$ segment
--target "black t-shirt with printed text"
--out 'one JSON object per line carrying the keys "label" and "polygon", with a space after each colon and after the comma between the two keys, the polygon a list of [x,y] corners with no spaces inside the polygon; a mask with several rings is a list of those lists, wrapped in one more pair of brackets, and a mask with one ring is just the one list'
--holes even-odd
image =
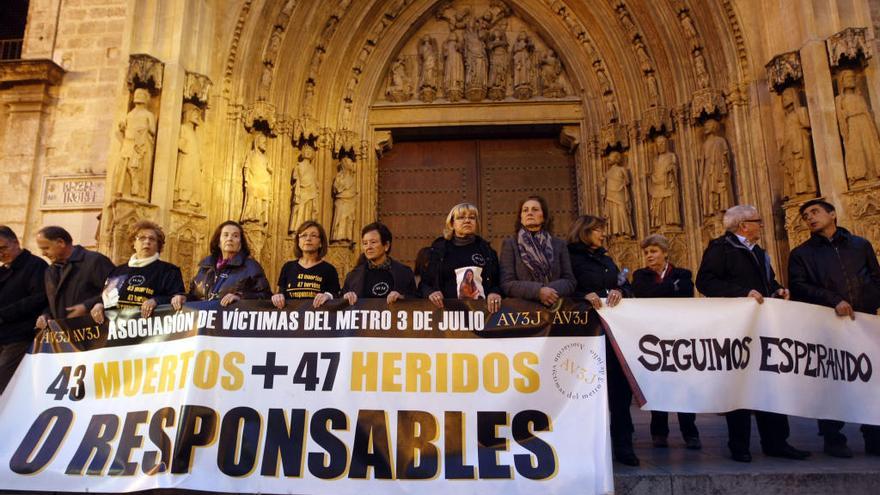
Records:
{"label": "black t-shirt with printed text", "polygon": [[340,290],[338,272],[332,264],[323,261],[309,268],[305,268],[296,261],[288,261],[282,268],[278,280],[279,291],[285,295],[285,299],[313,299],[317,294],[328,292],[337,297]]}
{"label": "black t-shirt with printed text", "polygon": [[119,307],[140,307],[145,300],[155,299],[158,304],[168,304],[174,295],[186,293],[180,269],[174,265],[161,260],[157,260],[143,267],[132,267],[126,264],[118,266],[112,270],[107,279],[104,291],[105,293],[114,287],[118,289],[119,298],[117,303]]}
{"label": "black t-shirt with printed text", "polygon": [[367,268],[364,278],[364,289],[366,293],[365,297],[376,298],[386,297],[392,290],[398,290],[399,293],[403,291],[394,287],[394,280],[391,271],[387,269],[377,268]]}

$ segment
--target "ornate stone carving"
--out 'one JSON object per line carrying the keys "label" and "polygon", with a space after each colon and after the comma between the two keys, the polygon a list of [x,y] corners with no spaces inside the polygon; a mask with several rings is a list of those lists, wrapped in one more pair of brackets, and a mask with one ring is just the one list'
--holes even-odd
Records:
{"label": "ornate stone carving", "polygon": [[521,100],[526,100],[531,98],[535,94],[534,73],[534,44],[531,39],[525,31],[521,31],[517,36],[513,49],[513,77],[514,97]]}
{"label": "ornate stone carving", "polygon": [[461,45],[461,41],[457,32],[452,31],[444,44],[443,50],[445,62],[444,71],[444,87],[446,99],[452,102],[460,101],[464,96],[464,66],[463,49]]}
{"label": "ornate stone carving", "polygon": [[398,58],[392,64],[390,72],[390,80],[386,92],[386,96],[389,101],[398,102],[408,101],[412,96],[412,86],[411,82],[404,59]]}
{"label": "ornate stone carving", "polygon": [[314,162],[315,150],[309,143],[304,143],[301,149],[299,158],[292,171],[291,178],[293,207],[287,232],[294,232],[303,222],[317,218],[318,198],[319,189]]}
{"label": "ornate stone carving", "polygon": [[277,26],[273,29],[265,51],[263,55],[263,64],[274,66],[275,64],[275,60],[279,51],[284,31],[283,27]]}
{"label": "ornate stone carving", "polygon": [[201,122],[201,109],[192,103],[184,103],[182,113],[182,122],[178,142],[178,148],[177,165],[175,181],[174,204],[175,208],[197,210],[201,204],[201,187],[203,174],[200,156],[200,144],[197,129]]}
{"label": "ornate stone carving", "polygon": [[863,181],[872,181],[880,177],[880,140],[873,116],[864,97],[860,93],[857,88],[857,77],[855,72],[851,70],[842,70],[838,79],[839,93],[835,98],[835,102],[840,132],[843,139],[846,173],[850,184],[856,184]]}
{"label": "ornate stone carving", "polygon": [[267,136],[263,133],[256,130],[251,130],[251,148],[243,162],[242,169],[244,201],[240,219],[242,224],[252,223],[264,228],[267,224],[269,211],[269,203],[272,196],[272,174],[273,170],[266,152],[267,148]]}
{"label": "ornate stone carving", "polygon": [[652,71],[645,74],[645,81],[648,93],[648,97],[650,106],[655,106],[659,104],[660,96],[660,92],[657,78],[655,73]]}
{"label": "ornate stone carving", "polygon": [[646,135],[649,136],[671,132],[673,129],[672,112],[669,108],[658,106],[653,106],[646,110],[642,115],[641,124]]}
{"label": "ornate stone carving", "polygon": [[332,190],[334,201],[334,209],[331,236],[331,241],[348,241],[352,242],[356,240],[355,229],[356,199],[357,195],[355,162],[345,155],[339,162],[337,175],[334,179]]}
{"label": "ornate stone carving", "polygon": [[563,126],[559,137],[561,145],[568,149],[569,153],[574,153],[579,145],[580,143],[580,126],[570,125],[568,126]]}
{"label": "ornate stone carving", "polygon": [[505,33],[501,28],[496,28],[490,33],[487,45],[490,56],[488,97],[493,100],[502,100],[506,97],[510,67],[510,63],[509,44]]}
{"label": "ornate stone carving", "polygon": [[617,123],[620,119],[619,111],[616,100],[616,97],[612,91],[603,95],[602,97],[609,123]]}
{"label": "ornate stone carving", "polygon": [[625,149],[629,147],[629,140],[626,126],[619,124],[615,124],[611,123],[602,127],[600,131],[600,150],[604,152],[610,149],[616,149],[614,148]]}
{"label": "ornate stone carving", "polygon": [[855,28],[851,27],[835,34],[826,40],[826,43],[831,67],[838,67],[841,63],[846,61],[864,64],[871,58],[872,54],[869,42],[867,40],[867,28]]}
{"label": "ornate stone carving", "polygon": [[650,197],[650,222],[652,228],[682,225],[681,217],[679,183],[679,168],[677,156],[669,148],[668,141],[665,136],[659,135],[655,140],[658,156],[654,159],[653,168],[650,176],[648,189]]}
{"label": "ornate stone carving", "polygon": [[271,134],[275,131],[277,119],[274,105],[263,100],[258,100],[251,105],[242,109],[242,119],[245,129],[249,132],[254,129],[263,129]]}
{"label": "ornate stone carving", "polygon": [[710,118],[724,116],[727,112],[727,106],[726,101],[722,92],[711,88],[695,91],[691,104],[691,117],[695,122],[705,117]]}
{"label": "ornate stone carving", "polygon": [[205,234],[208,230],[204,216],[190,213],[186,214],[172,212],[170,228],[166,231],[168,239],[167,243],[170,261],[180,267],[185,285],[189,284],[196,271],[197,264],[204,252],[203,247],[205,243]]}
{"label": "ornate stone carving", "polygon": [[378,131],[374,132],[375,150],[377,158],[382,158],[383,155],[392,149],[393,145],[393,140],[391,131],[384,130],[386,131]]}
{"label": "ornate stone carving", "polygon": [[643,73],[648,73],[654,71],[653,65],[647,51],[644,43],[640,37],[637,37],[633,42],[633,49],[635,52],[640,68]]}
{"label": "ornate stone carving", "polygon": [[804,202],[813,198],[807,198],[794,202],[788,202],[783,205],[786,231],[790,247],[793,248],[799,245],[805,241],[810,237],[810,232],[808,227],[799,214],[799,208]]}
{"label": "ornate stone carving", "polygon": [[198,73],[186,72],[183,99],[186,101],[202,104],[207,104],[212,84],[211,80],[206,76]]}
{"label": "ornate stone carving", "polygon": [[603,199],[608,226],[608,233],[613,236],[633,236],[632,213],[632,200],[630,192],[631,179],[628,171],[623,165],[623,155],[616,151],[612,151],[607,158],[608,167],[605,176],[605,185],[603,193]]}
{"label": "ornate stone carving", "polygon": [[164,69],[164,64],[159,60],[147,54],[134,54],[129,56],[129,66],[126,80],[130,91],[140,87],[149,87],[157,90],[162,88]]}
{"label": "ornate stone carving", "polygon": [[691,53],[701,47],[701,44],[698,33],[693,21],[690,16],[688,10],[684,9],[679,12],[679,20],[686,39],[688,40]]}
{"label": "ornate stone carving", "polygon": [[475,18],[469,20],[464,33],[465,79],[465,97],[472,102],[478,102],[485,98],[487,89],[488,67],[488,60],[484,40],[484,36],[481,32],[479,19]]}
{"label": "ornate stone carving", "polygon": [[851,218],[852,222],[851,230],[857,235],[864,237],[870,241],[880,257],[880,187],[875,186],[855,191],[850,191],[844,195],[844,200]]}
{"label": "ornate stone carving", "polygon": [[793,87],[787,87],[782,94],[782,105],[785,113],[782,144],[780,151],[782,165],[786,175],[786,180],[784,186],[784,196],[789,198],[805,194],[814,195],[816,191],[816,182],[813,167],[813,159],[811,129],[808,110],[800,105],[798,90]]}
{"label": "ornate stone carving", "polygon": [[703,131],[706,137],[703,143],[698,164],[700,183],[701,210],[705,218],[721,212],[736,204],[734,198],[732,160],[730,148],[727,141],[721,134],[720,123],[712,118],[704,123]]}
{"label": "ornate stone carving", "polygon": [[116,183],[114,189],[115,197],[127,197],[147,200],[149,197],[157,122],[155,115],[147,107],[150,100],[150,94],[148,90],[143,88],[134,89],[133,100],[134,107],[128,112],[124,121],[119,124],[119,129],[122,135],[122,141],[119,164],[116,169]]}
{"label": "ornate stone carving", "polygon": [[706,62],[706,60],[702,52],[702,49],[698,49],[693,52],[693,63],[695,76],[699,89],[707,89],[710,85],[710,76]]}
{"label": "ornate stone carving", "polygon": [[434,100],[438,92],[439,67],[437,42],[433,37],[426,35],[420,40],[418,49],[419,71],[419,99],[424,102],[429,103]]}
{"label": "ornate stone carving", "polygon": [[769,84],[771,89],[778,92],[790,84],[797,83],[803,79],[803,72],[798,51],[794,51],[778,55],[772,59],[766,66]]}
{"label": "ornate stone carving", "polygon": [[563,72],[563,67],[556,54],[553,50],[547,50],[544,54],[541,61],[541,82],[542,96],[549,98],[557,98],[565,96],[565,89],[560,79]]}

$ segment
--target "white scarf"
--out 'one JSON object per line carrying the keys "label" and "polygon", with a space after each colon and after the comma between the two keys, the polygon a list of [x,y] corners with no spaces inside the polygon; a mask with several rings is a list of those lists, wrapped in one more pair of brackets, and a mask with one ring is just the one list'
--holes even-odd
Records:
{"label": "white scarf", "polygon": [[132,255],[128,263],[128,266],[133,267],[144,267],[154,262],[159,259],[159,253],[157,253],[152,256],[144,259],[140,259],[136,257],[136,254]]}

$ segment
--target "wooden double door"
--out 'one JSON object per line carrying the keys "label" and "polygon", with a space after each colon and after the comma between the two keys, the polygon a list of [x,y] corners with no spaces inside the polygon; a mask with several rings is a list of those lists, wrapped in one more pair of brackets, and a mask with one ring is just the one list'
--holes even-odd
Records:
{"label": "wooden double door", "polygon": [[442,234],[445,218],[452,206],[466,201],[477,205],[480,211],[480,235],[490,241],[499,254],[502,240],[513,235],[518,203],[526,196],[537,194],[545,198],[554,217],[554,234],[564,237],[578,211],[576,179],[573,157],[552,138],[492,139],[460,139],[395,142],[394,147],[379,161],[378,200],[378,216],[393,232],[392,256],[412,267],[418,251]]}

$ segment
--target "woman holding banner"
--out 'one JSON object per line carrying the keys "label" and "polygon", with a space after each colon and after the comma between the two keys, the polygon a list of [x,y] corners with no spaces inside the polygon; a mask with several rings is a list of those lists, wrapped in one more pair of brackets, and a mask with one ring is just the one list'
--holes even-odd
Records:
{"label": "woman holding banner", "polygon": [[174,310],[179,310],[186,300],[219,300],[221,306],[226,307],[242,299],[264,299],[269,297],[269,283],[260,264],[251,257],[248,242],[241,225],[237,222],[231,220],[221,223],[214,232],[209,244],[210,255],[200,262],[197,273],[191,282],[188,295],[177,295],[170,301]]}
{"label": "woman holding banner", "polygon": [[[582,215],[572,225],[568,238],[568,249],[570,254],[572,269],[577,281],[575,294],[587,300],[596,310],[603,305],[601,298],[606,298],[606,303],[612,307],[618,304],[624,295],[631,295],[630,286],[604,247],[606,220],[592,215]],[[632,398],[632,392],[609,339],[606,335],[606,357],[609,389],[608,393],[612,447],[614,458],[621,463],[632,466],[638,466],[640,462],[633,449],[632,436],[634,430],[630,409]]]}
{"label": "woman holding banner", "polygon": [[152,222],[144,220],[134,224],[129,233],[129,240],[133,246],[134,253],[127,262],[114,268],[108,276],[102,295],[102,301],[94,305],[89,312],[97,324],[102,324],[105,318],[104,311],[111,308],[139,308],[141,317],[148,318],[157,305],[169,303],[173,296],[185,293],[181,271],[177,266],[158,259],[165,243],[165,234],[160,226]]}
{"label": "woman holding banner", "polygon": [[388,305],[406,297],[417,298],[417,294],[413,271],[408,267],[390,257],[392,235],[388,227],[381,223],[375,222],[364,227],[361,232],[362,236],[361,244],[363,252],[357,264],[346,277],[343,288],[343,296],[351,305],[355,304],[358,298],[385,298]]}
{"label": "woman holding banner", "polygon": [[501,301],[499,282],[499,266],[497,254],[489,243],[476,234],[478,230],[478,209],[471,203],[460,203],[452,208],[447,216],[442,236],[432,243],[430,257],[426,271],[420,283],[419,289],[423,297],[427,298],[437,307],[443,309],[443,298],[454,299],[464,298],[459,289],[468,271],[472,271],[473,281],[476,286],[469,299],[486,299],[488,310],[494,313],[500,309]]}
{"label": "woman holding banner", "polygon": [[568,250],[563,240],[553,237],[551,233],[553,221],[545,199],[540,196],[529,196],[520,202],[518,219],[515,224],[515,236],[504,241],[501,252],[501,287],[505,295],[540,302],[550,308],[564,297],[572,294],[576,285]]}
{"label": "woman holding banner", "polygon": [[312,299],[313,307],[317,308],[337,296],[340,290],[338,273],[335,267],[323,259],[328,251],[328,245],[326,232],[322,225],[317,222],[311,220],[302,223],[295,231],[296,241],[294,248],[294,254],[297,259],[284,264],[279,275],[278,292],[273,295],[271,299],[274,306],[279,309],[284,308],[287,300],[298,299]]}
{"label": "woman holding banner", "polygon": [[[691,271],[676,267],[666,259],[669,248],[668,240],[663,235],[655,234],[647,237],[640,243],[648,267],[634,271],[632,288],[636,298],[652,298],[694,297],[694,287]],[[678,412],[679,427],[687,449],[702,449],[698,430],[695,424],[696,414]],[[663,448],[668,447],[668,413],[661,411],[651,411],[652,420],[650,428],[654,447]]]}

